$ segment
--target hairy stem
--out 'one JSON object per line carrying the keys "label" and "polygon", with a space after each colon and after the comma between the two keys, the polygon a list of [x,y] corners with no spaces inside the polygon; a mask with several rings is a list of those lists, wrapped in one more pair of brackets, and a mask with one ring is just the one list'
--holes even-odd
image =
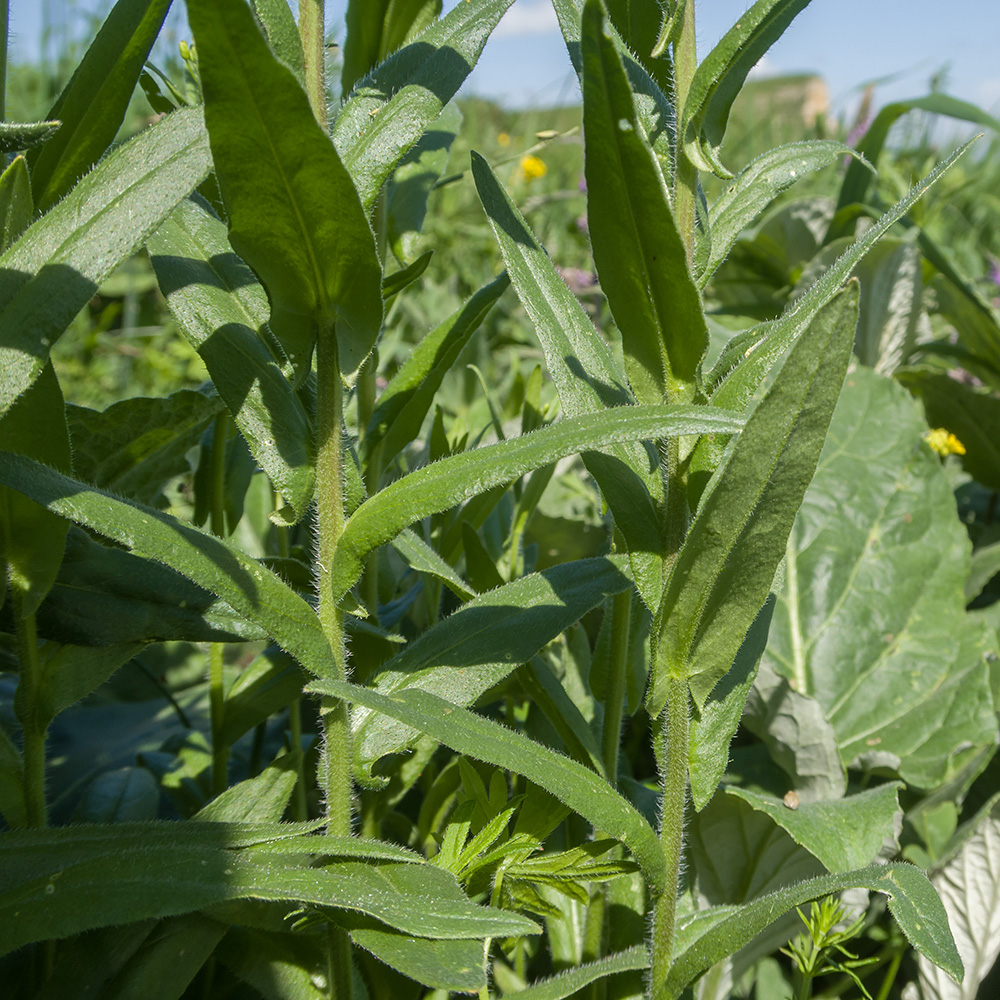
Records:
{"label": "hairy stem", "polygon": [[[320,329],[317,341],[317,455],[316,460],[318,612],[321,626],[332,650],[331,674],[337,679],[346,679],[346,654],[343,613],[333,598],[330,575],[334,553],[344,527],[343,408],[343,386],[340,374],[335,326],[331,322]],[[346,835],[351,834],[351,753],[348,703],[325,696],[320,704],[323,735],[321,774],[325,796],[327,833]],[[351,942],[345,929],[330,927],[328,941],[328,994],[331,1000],[348,1000],[352,997]]]}
{"label": "hairy stem", "polygon": [[325,17],[324,0],[298,0],[298,26],[303,48],[306,89],[315,118],[325,132],[328,128],[328,122],[325,71]]}
{"label": "hairy stem", "polygon": [[662,775],[661,842],[667,864],[667,888],[655,904],[653,920],[651,950],[651,974],[652,996],[656,996],[658,985],[663,983],[671,966],[674,945],[676,908],[681,872],[688,775],[689,718],[689,692],[687,679],[670,678],[667,707],[658,724],[657,743],[657,756]]}

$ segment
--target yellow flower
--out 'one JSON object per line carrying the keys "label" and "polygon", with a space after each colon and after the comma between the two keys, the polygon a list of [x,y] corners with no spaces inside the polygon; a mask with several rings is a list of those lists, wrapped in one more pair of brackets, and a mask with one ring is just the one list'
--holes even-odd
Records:
{"label": "yellow flower", "polygon": [[502,147],[506,147],[510,144],[511,138],[509,134],[505,132],[502,132],[497,135],[496,140],[498,144]]}
{"label": "yellow flower", "polygon": [[519,171],[520,175],[524,180],[529,182],[535,179],[544,177],[547,173],[547,168],[544,162],[538,156],[530,155],[522,158],[519,164]]}
{"label": "yellow flower", "polygon": [[966,454],[966,449],[959,439],[952,433],[943,428],[935,428],[922,435],[933,451],[944,457],[953,454],[962,455]]}

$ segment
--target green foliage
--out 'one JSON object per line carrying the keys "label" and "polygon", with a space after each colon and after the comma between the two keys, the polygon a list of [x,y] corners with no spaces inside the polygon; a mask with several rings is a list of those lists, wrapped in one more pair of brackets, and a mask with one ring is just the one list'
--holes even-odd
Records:
{"label": "green foliage", "polygon": [[[997,235],[994,158],[887,146],[888,126],[905,112],[939,113],[994,128],[985,113],[940,94],[883,108],[857,151],[825,132],[745,158],[725,138],[745,76],[806,3],[759,0],[699,65],[691,2],[555,0],[554,7],[582,86],[583,107],[516,116],[455,96],[512,0],[385,0],[349,3],[339,69],[344,101],[327,113],[322,3],[275,0],[188,0],[194,43],[164,71],[146,65],[169,3],[119,0],[45,122],[4,125],[0,146],[26,150],[0,176],[0,885],[0,981],[15,1000],[79,996],[438,1000],[447,994],[656,998],[834,994],[847,981],[863,996],[973,997],[997,958],[995,888],[1000,536],[995,527],[1000,320],[984,247]],[[112,150],[138,82],[163,118]],[[850,888],[873,894],[848,921],[838,900]],[[813,901],[800,938],[794,909]]]}

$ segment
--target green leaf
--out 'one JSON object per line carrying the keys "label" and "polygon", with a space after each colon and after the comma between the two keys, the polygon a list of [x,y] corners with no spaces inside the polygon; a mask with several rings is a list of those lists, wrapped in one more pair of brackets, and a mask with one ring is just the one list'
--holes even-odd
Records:
{"label": "green leaf", "polygon": [[303,48],[295,18],[287,0],[251,0],[253,11],[264,30],[269,45],[274,55],[292,71],[298,80],[303,81],[305,76]]}
{"label": "green leaf", "polygon": [[125,501],[87,486],[22,457],[3,453],[0,463],[0,482],[24,492],[56,513],[95,530],[144,557],[158,560],[221,598],[239,614],[264,628],[268,634],[312,672],[325,673],[332,661],[332,654],[311,606],[265,568],[236,547],[167,514]]}
{"label": "green leaf", "polygon": [[[56,581],[36,613],[39,637],[84,647],[98,647],[172,639],[195,641],[235,641],[265,638],[267,632],[243,617],[213,595],[162,564],[95,541],[86,532],[71,526],[66,538],[66,548]],[[4,628],[13,624],[6,609],[0,617]]]}
{"label": "green leaf", "polygon": [[[870,164],[876,165],[892,126],[899,117],[912,110],[919,110],[932,114],[940,114],[1000,131],[1000,122],[974,105],[941,93],[891,103],[882,107],[857,146],[858,151],[865,156]],[[872,171],[863,168],[862,161],[850,164],[840,189],[834,219],[823,242],[828,243],[840,237],[854,233],[857,217],[841,213],[842,209],[865,202],[872,179]]]}
{"label": "green leaf", "polygon": [[147,243],[160,288],[184,335],[201,355],[217,389],[260,466],[299,519],[313,497],[312,423],[301,401],[282,372],[279,361],[268,348],[265,334],[269,311],[264,291],[245,264],[233,253],[223,224],[195,200],[184,201],[171,215]]}
{"label": "green leaf", "polygon": [[897,794],[902,786],[898,783],[889,783],[845,798],[822,801],[803,801],[790,808],[784,800],[746,788],[728,787],[727,793],[742,799],[753,808],[766,814],[779,826],[788,832],[794,841],[812,854],[831,872],[839,872],[863,866],[876,860],[886,839],[895,837],[897,820],[902,818]]}
{"label": "green leaf", "polygon": [[629,949],[593,962],[583,964],[576,968],[535,983],[517,992],[517,996],[526,1000],[563,1000],[574,995],[588,985],[617,973],[649,969],[649,953],[644,946],[636,946]]}
{"label": "green leaf", "polygon": [[381,443],[382,464],[386,464],[417,436],[444,378],[489,311],[510,284],[505,272],[482,288],[459,310],[421,339],[408,355],[379,397],[364,438],[364,447],[368,455]]}
{"label": "green leaf", "polygon": [[922,954],[917,960],[920,994],[924,1000],[975,1000],[981,984],[990,972],[1000,951],[1000,922],[997,905],[1000,898],[1000,806],[996,794],[957,834],[947,855],[930,873],[931,882],[941,898],[967,973],[960,987]]}
{"label": "green leaf", "polygon": [[724,137],[731,107],[749,72],[780,37],[791,22],[808,4],[810,0],[757,0],[699,64],[691,81],[687,99],[681,113],[680,134],[688,156],[699,169],[712,171],[723,177],[733,176],[717,158]]}
{"label": "green leaf", "polygon": [[285,708],[301,695],[303,672],[291,656],[279,649],[271,648],[257,656],[246,669],[241,672],[227,693],[223,721],[215,739],[225,745],[231,745],[247,732],[274,714]]}
{"label": "green leaf", "polygon": [[963,967],[948,925],[948,918],[940,899],[921,870],[904,862],[885,865],[873,865],[856,871],[813,878],[765,895],[739,907],[722,907],[701,912],[679,932],[675,961],[665,982],[654,986],[654,996],[659,1000],[675,1000],[699,974],[747,944],[778,916],[799,905],[851,887],[865,888],[888,896],[890,910],[912,946],[958,981],[963,977]]}
{"label": "green leaf", "polygon": [[[473,153],[472,168],[479,194],[494,231],[512,281],[541,341],[549,371],[558,392],[563,412],[571,418],[587,414],[607,414],[611,408],[628,406],[633,400],[624,372],[532,233],[484,159]],[[658,602],[661,583],[660,508],[663,502],[663,486],[656,452],[636,439],[609,450],[608,454],[586,454],[584,463],[597,481],[623,535],[631,559],[636,585],[644,601],[654,608]]]}
{"label": "green leaf", "polygon": [[932,428],[944,428],[955,435],[965,450],[959,457],[963,467],[975,480],[992,490],[1000,489],[1000,397],[988,388],[973,387],[959,382],[943,372],[913,369],[896,372],[897,380],[923,402],[927,421]]}
{"label": "green leaf", "polygon": [[367,554],[391,539],[406,526],[429,515],[446,510],[493,487],[514,482],[526,473],[576,452],[639,440],[651,440],[666,436],[738,429],[739,419],[714,408],[683,406],[640,407],[634,406],[569,418],[514,439],[451,456],[400,478],[363,503],[348,521],[336,548],[331,571],[331,585],[338,601],[360,577]]}
{"label": "green leaf", "polygon": [[272,930],[262,931],[246,927],[232,926],[216,952],[218,959],[237,976],[256,990],[267,1000],[328,1000],[327,979],[329,971],[327,954],[322,938],[303,934],[280,933]]}
{"label": "green leaf", "polygon": [[[258,775],[238,783],[219,794],[192,817],[194,821],[241,823],[277,823],[281,820],[295,787],[302,758],[299,750],[280,756]],[[224,720],[228,721],[231,702],[227,692]]]}
{"label": "green leaf", "polygon": [[685,249],[674,220],[667,189],[658,165],[642,133],[627,77],[614,44],[607,33],[601,0],[588,0],[584,10],[582,44],[586,182],[588,194],[588,222],[599,279],[622,337],[626,374],[639,403],[694,401],[697,375],[709,340],[700,298],[688,270]]}
{"label": "green leaf", "polygon": [[162,491],[169,480],[191,471],[186,455],[199,442],[208,423],[222,410],[218,399],[193,390],[181,390],[166,397],[135,397],[112,404],[102,412],[78,406],[67,406],[67,418],[73,446],[74,472],[86,482],[151,505],[166,506]]}
{"label": "green leaf", "polygon": [[407,266],[385,277],[382,282],[382,294],[384,300],[389,300],[421,277],[429,265],[433,256],[434,250],[429,250]]}
{"label": "green leaf", "polygon": [[33,225],[0,258],[3,274],[0,296],[0,417],[7,412],[13,403],[39,375],[53,343],[96,292],[100,284],[144,241],[162,219],[208,175],[210,155],[200,109],[175,111],[109,155],[64,198]]}
{"label": "green leaf", "polygon": [[399,163],[454,97],[479,58],[486,41],[513,0],[480,0],[473,4],[460,3],[411,43],[386,60],[352,92],[333,125],[332,134],[336,149],[355,181],[363,207],[370,211],[383,186]]}
{"label": "green leaf", "polygon": [[0,153],[7,154],[27,149],[43,143],[52,138],[62,125],[62,121],[55,120],[27,123],[0,122]]}
{"label": "green leaf", "polygon": [[[54,585],[63,557],[68,525],[19,493],[0,489],[0,570],[7,568],[1,585],[5,591],[8,582],[21,593],[21,611],[24,617],[34,613]],[[66,471],[71,468],[72,458],[62,393],[52,363],[47,361],[40,375],[0,420],[0,449],[27,455]]]}
{"label": "green leaf", "polygon": [[24,795],[22,765],[20,752],[4,729],[0,726],[0,815],[11,829],[27,826],[27,808]]}
{"label": "green leaf", "polygon": [[441,0],[348,0],[346,15],[347,34],[344,46],[341,74],[341,90],[344,95],[349,95],[356,83],[390,55],[418,34],[441,13]]}
{"label": "green leaf", "polygon": [[73,814],[73,822],[88,823],[109,823],[151,820],[155,818],[159,807],[159,787],[150,771],[141,767],[125,767],[101,773],[88,785]]}
{"label": "green leaf", "polygon": [[[444,697],[453,705],[471,705],[479,696],[505,678],[606,597],[632,585],[622,570],[621,560],[607,557],[567,563],[508,583],[474,599],[414,640],[405,650],[387,662],[375,682],[374,690],[387,697],[413,688]],[[375,712],[355,710],[353,721],[356,774],[369,774],[374,763],[386,754],[400,752],[412,745],[418,735],[410,728]]]}
{"label": "green leaf", "polygon": [[645,873],[651,892],[655,895],[665,890],[665,860],[655,832],[634,808],[593,771],[525,737],[425,691],[410,689],[387,696],[349,683],[325,679],[309,685],[308,690],[331,695],[394,718],[468,756],[518,773],[544,788],[595,826],[624,843],[633,854]]}
{"label": "green leaf", "polygon": [[383,927],[354,927],[349,930],[352,940],[381,961],[413,980],[434,989],[467,993],[477,992],[486,986],[483,946],[477,941],[422,939]]}
{"label": "green leaf", "polygon": [[[850,375],[830,429],[828,442],[788,543],[784,578],[764,659],[799,692],[817,699],[834,730],[844,765],[894,770],[910,784],[929,789],[946,781],[976,749],[995,743],[997,731],[986,660],[995,652],[996,637],[965,613],[964,585],[969,571],[969,539],[955,512],[951,487],[938,458],[923,439],[926,428],[918,404],[893,382],[860,367]],[[851,517],[841,516],[849,496]]]}
{"label": "green leaf", "polygon": [[103,646],[79,646],[50,643],[42,647],[39,655],[41,672],[34,709],[39,719],[52,720],[60,713],[96,690],[123,665],[144,648],[146,642],[132,642]]}
{"label": "green leaf", "polygon": [[24,157],[18,155],[0,175],[0,253],[6,250],[30,224],[34,216],[34,207],[29,176]]}
{"label": "green leaf", "polygon": [[694,713],[690,724],[688,765],[691,794],[695,807],[700,810],[710,801],[728,766],[730,744],[742,718],[750,690],[757,675],[758,665],[767,642],[774,602],[769,598],[754,620],[736,654],[733,665],[712,691],[701,709]]}
{"label": "green leaf", "polygon": [[411,529],[404,529],[392,542],[393,547],[411,568],[421,573],[427,573],[443,581],[462,602],[471,600],[476,594],[454,569],[440,556],[436,550]]}
{"label": "green leaf", "polygon": [[847,155],[857,157],[861,166],[871,170],[870,165],[851,147],[832,140],[810,140],[783,145],[762,154],[743,169],[711,206],[710,215],[711,244],[700,257],[696,254],[695,268],[699,287],[704,287],[727,256],[740,235],[776,196],[810,172],[822,169]]}
{"label": "green leaf", "polygon": [[336,328],[340,369],[348,378],[356,373],[374,345],[382,319],[381,274],[373,234],[350,177],[327,136],[315,120],[306,95],[290,70],[273,57],[244,0],[189,0],[189,19],[197,42],[206,116],[216,174],[229,217],[229,239],[236,252],[250,265],[266,287],[271,302],[271,327],[302,378],[307,373],[317,327],[327,336]]}
{"label": "green leaf", "polygon": [[418,242],[426,213],[428,197],[446,168],[451,147],[462,125],[462,114],[456,103],[451,102],[419,141],[401,161],[388,184],[386,195],[387,231],[389,244],[398,261],[406,263],[416,256]]}
{"label": "green leaf", "polygon": [[[70,827],[0,834],[0,916],[10,931],[0,943],[0,955],[34,941],[63,937],[96,927],[184,913],[222,902],[241,899],[284,900],[350,910],[365,914],[417,937],[468,938],[534,933],[535,925],[519,916],[477,906],[468,901],[451,875],[433,866],[405,862],[336,860],[319,867],[310,866],[310,851],[342,858],[367,857],[366,842],[352,838],[317,838],[293,834],[302,827],[284,825],[292,839],[276,840],[286,835],[280,826],[215,823],[185,823],[182,836],[175,822]],[[149,866],[149,857],[157,857],[157,866]]]}
{"label": "green leaf", "polygon": [[834,297],[799,337],[709,486],[665,584],[660,613],[662,625],[647,702],[650,713],[657,716],[664,706],[670,677],[689,678],[693,697],[700,711],[714,686],[730,668],[744,638],[767,597],[798,507],[815,470],[847,368],[857,319],[858,289],[854,284]]}
{"label": "green leaf", "polygon": [[62,125],[52,138],[28,153],[36,205],[45,212],[70,191],[79,179],[98,162],[115,138],[123,121],[137,82],[169,8],[172,0],[118,0],[72,77],[48,114],[49,119],[61,121]]}

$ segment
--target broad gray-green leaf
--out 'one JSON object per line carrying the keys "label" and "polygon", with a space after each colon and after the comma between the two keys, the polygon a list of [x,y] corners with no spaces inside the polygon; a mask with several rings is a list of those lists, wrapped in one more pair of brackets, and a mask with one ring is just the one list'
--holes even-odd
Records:
{"label": "broad gray-green leaf", "polygon": [[664,856],[655,832],[634,808],[593,771],[515,732],[427,692],[412,689],[386,696],[350,683],[325,679],[309,685],[309,690],[331,695],[389,716],[428,735],[463,754],[521,774],[548,791],[595,826],[626,845],[643,869],[651,892],[656,895],[666,889],[666,868]]}
{"label": "broad gray-green leaf", "polygon": [[476,63],[488,38],[514,0],[477,0],[475,4],[458,3],[447,15],[424,31],[417,39],[390,57],[357,85],[332,126],[332,134],[337,151],[354,179],[364,208],[371,209],[386,179],[452,99]]}
{"label": "broad gray-green leaf", "polygon": [[311,606],[269,571],[236,547],[165,513],[124,501],[102,491],[93,489],[22,457],[3,452],[0,464],[0,482],[19,490],[64,517],[91,528],[133,550],[138,555],[160,561],[221,598],[242,616],[264,628],[269,635],[315,674],[322,675],[332,667],[332,653]]}
{"label": "broad gray-green leaf", "polygon": [[792,788],[802,801],[840,798],[845,794],[847,785],[846,770],[841,760],[835,732],[824,714],[820,703],[808,695],[794,690],[787,678],[774,671],[769,658],[765,657],[759,669],[741,721],[747,729],[759,737],[767,747],[771,758],[790,778]]}
{"label": "broad gray-green leaf", "polygon": [[647,702],[651,714],[658,715],[665,705],[669,678],[690,678],[692,696],[700,710],[715,684],[729,670],[747,632],[767,598],[799,505],[815,469],[848,365],[857,316],[858,290],[856,284],[835,295],[797,340],[706,491],[687,536],[665,582],[660,614],[662,625]]}
{"label": "broad gray-green leaf", "polygon": [[848,797],[824,801],[798,802],[793,808],[781,799],[740,787],[728,787],[727,793],[742,799],[754,809],[765,813],[798,843],[816,857],[829,872],[838,872],[861,867],[876,860],[886,838],[894,839],[898,832],[897,823],[902,818],[898,801],[899,783],[890,783]]}
{"label": "broad gray-green leaf", "polygon": [[700,912],[679,928],[674,964],[664,984],[654,984],[653,996],[658,1000],[675,1000],[700,973],[747,944],[779,916],[796,906],[850,888],[865,888],[888,896],[890,910],[909,941],[916,949],[958,981],[963,977],[963,966],[950,931],[944,907],[924,873],[911,864],[896,863],[885,865],[876,865],[842,874],[819,876],[759,897],[742,906],[719,907]]}
{"label": "broad gray-green leaf", "polygon": [[339,600],[360,577],[367,554],[391,539],[406,526],[426,516],[446,510],[489,489],[516,481],[524,474],[578,452],[670,436],[696,433],[731,433],[739,428],[740,418],[714,408],[686,406],[625,406],[565,419],[509,441],[503,441],[445,458],[400,478],[364,502],[350,518],[336,548],[330,576],[335,598]]}
{"label": "broad gray-green leaf", "polygon": [[919,994],[922,1000],[976,1000],[980,985],[992,968],[1000,951],[1000,805],[995,795],[978,814],[959,831],[948,854],[930,873],[931,882],[941,898],[967,974],[960,986],[922,955],[918,956]]}
{"label": "broad gray-green leaf", "polygon": [[[181,837],[174,822],[69,827],[0,834],[0,916],[9,932],[0,943],[0,955],[34,941],[65,937],[91,928],[189,912],[226,901],[248,899],[296,901],[364,913],[399,930],[422,937],[463,938],[516,935],[535,932],[535,925],[521,916],[472,905],[449,873],[430,865],[385,861],[378,865],[352,860],[333,860],[320,867],[310,867],[309,852],[341,858],[367,857],[366,842],[349,837],[333,838],[285,835],[281,827],[223,823],[188,823]],[[155,867],[149,864],[150,855],[158,858]]]}
{"label": "broad gray-green leaf", "polygon": [[605,24],[603,8],[599,0],[589,0],[584,9],[582,44],[585,150],[588,220],[600,282],[622,336],[626,373],[639,403],[692,402],[696,392],[696,380],[709,340],[700,298],[689,272],[685,248],[672,213],[668,191],[658,164],[643,135],[622,62]]}
{"label": "broad gray-green leaf", "polygon": [[18,241],[0,257],[3,276],[0,293],[0,417],[39,375],[53,343],[96,292],[99,285],[142,243],[168,213],[202,181],[210,169],[211,157],[200,109],[184,109],[171,114],[110,154],[52,209],[30,226]]}
{"label": "broad gray-green leaf", "polygon": [[[564,414],[572,418],[591,413],[602,414],[634,402],[626,378],[611,351],[561,277],[484,159],[473,153],[472,168],[481,199],[496,236],[510,277],[541,341],[549,372],[556,386]],[[634,439],[603,454],[591,453],[584,456],[585,463],[597,481],[623,535],[631,559],[636,586],[648,607],[657,606],[661,585],[660,513],[664,498],[658,458],[652,447]]]}
{"label": "broad gray-green leaf", "polygon": [[267,289],[271,305],[270,325],[302,378],[307,372],[315,337],[336,335],[341,373],[352,378],[373,348],[382,320],[381,269],[371,228],[349,173],[314,116],[307,97],[291,70],[273,56],[244,0],[188,0],[188,15],[197,43],[206,117],[216,174],[229,219],[229,238],[235,251],[252,267]]}
{"label": "broad gray-green leaf", "polygon": [[217,398],[191,390],[181,390],[165,397],[136,397],[115,403],[101,412],[78,406],[67,406],[67,418],[73,445],[73,465],[75,474],[84,481],[150,505],[163,506],[162,489],[170,479],[191,471],[185,454],[198,443],[207,425],[220,411],[221,405]]}
{"label": "broad gray-green leaf", "polygon": [[[403,652],[387,662],[375,682],[374,689],[384,696],[415,688],[443,697],[451,704],[467,706],[533,656],[536,652],[609,596],[631,586],[620,558],[607,557],[566,563],[516,580],[474,599],[414,640]],[[374,763],[382,756],[407,749],[419,735],[413,729],[374,711],[355,710],[353,722],[356,773],[369,774]]]}
{"label": "broad gray-green leaf", "polygon": [[861,157],[854,149],[839,142],[828,140],[809,140],[781,146],[764,153],[745,167],[711,206],[710,215],[711,242],[701,259],[696,258],[695,265],[699,287],[704,287],[726,257],[739,236],[777,195],[807,174],[829,165],[846,155]]}
{"label": "broad gray-green leaf", "polygon": [[649,955],[647,949],[641,945],[629,949],[583,965],[530,985],[525,989],[518,991],[516,995],[523,1000],[563,1000],[574,995],[589,984],[617,973],[649,969]]}
{"label": "broad gray-green leaf", "polygon": [[370,455],[375,446],[381,444],[382,463],[386,464],[417,436],[443,379],[492,307],[509,285],[509,279],[505,272],[475,293],[463,307],[421,339],[408,355],[379,397],[364,438],[364,450]]}
{"label": "broad gray-green leaf", "polygon": [[699,64],[691,81],[686,101],[681,113],[680,135],[688,155],[696,166],[703,170],[712,171],[723,177],[732,176],[718,159],[718,150],[725,135],[730,109],[748,74],[780,37],[791,22],[808,4],[811,0],[757,0]]}
{"label": "broad gray-green leaf", "polygon": [[61,121],[61,127],[43,146],[31,150],[28,156],[36,202],[41,211],[49,210],[98,161],[112,143],[124,119],[137,82],[171,4],[171,0],[118,0],[70,80],[49,112],[48,118]]}
{"label": "broad gray-green leaf", "polygon": [[270,313],[266,295],[248,267],[234,253],[226,235],[226,226],[195,200],[186,200],[167,218],[147,244],[160,287],[184,335],[201,355],[218,391],[247,442],[251,452],[297,518],[303,515],[313,495],[312,423],[298,395],[294,392],[262,335]]}
{"label": "broad gray-green leaf", "polygon": [[835,732],[844,765],[892,767],[910,784],[931,789],[944,781],[969,757],[996,740],[997,730],[986,659],[996,648],[996,637],[964,611],[964,586],[969,570],[969,540],[955,514],[952,490],[938,459],[923,439],[926,428],[918,404],[894,383],[860,367],[850,375],[831,427],[829,439],[789,540],[785,574],[764,659],[800,693],[818,700]]}
{"label": "broad gray-green leaf", "polygon": [[[3,574],[2,588],[5,594],[8,581],[20,596],[19,614],[25,617],[35,613],[55,583],[64,555],[67,526],[30,499],[18,493],[0,489],[0,570]],[[51,362],[47,361],[39,376],[0,421],[0,450],[18,452],[68,472],[72,465],[71,444],[60,385]],[[12,631],[18,631],[19,622]]]}

